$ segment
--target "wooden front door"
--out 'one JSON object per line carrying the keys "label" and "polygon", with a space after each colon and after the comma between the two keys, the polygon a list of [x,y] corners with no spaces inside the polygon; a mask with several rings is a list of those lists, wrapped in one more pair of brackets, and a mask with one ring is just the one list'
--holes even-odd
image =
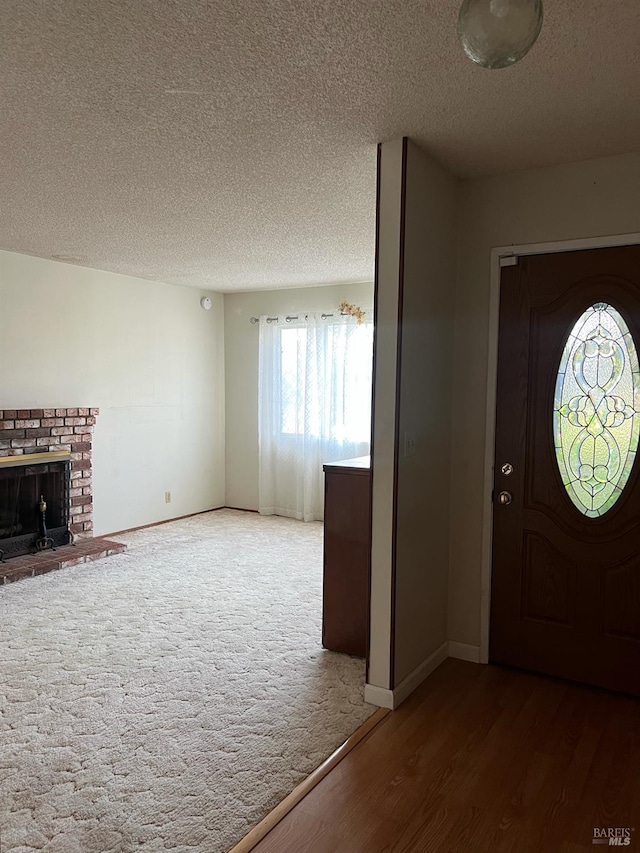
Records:
{"label": "wooden front door", "polygon": [[640,460],[634,459],[640,425],[640,378],[634,345],[640,349],[640,245],[525,257],[502,269],[501,282],[494,490],[490,660],[640,696]]}

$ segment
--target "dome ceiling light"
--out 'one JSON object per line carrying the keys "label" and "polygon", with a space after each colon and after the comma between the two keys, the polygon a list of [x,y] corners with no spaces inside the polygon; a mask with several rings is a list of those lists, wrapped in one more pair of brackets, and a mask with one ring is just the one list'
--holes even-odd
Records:
{"label": "dome ceiling light", "polygon": [[457,31],[463,48],[467,56],[474,62],[488,69],[504,68],[517,62],[525,56],[538,38],[543,23],[543,9],[542,0],[464,0],[459,13]]}

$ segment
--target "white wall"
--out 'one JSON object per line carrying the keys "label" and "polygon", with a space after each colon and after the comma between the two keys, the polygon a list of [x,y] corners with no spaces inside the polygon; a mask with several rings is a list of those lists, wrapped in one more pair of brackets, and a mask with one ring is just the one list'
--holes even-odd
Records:
{"label": "white wall", "polygon": [[[207,313],[199,306],[200,291],[0,251],[0,408],[100,406],[93,442],[94,500],[94,531],[99,535],[224,505],[224,351],[223,296],[210,292],[214,307]],[[165,504],[165,490],[172,492],[171,504]]]}
{"label": "white wall", "polygon": [[366,309],[373,308],[373,283],[360,283],[307,288],[233,293],[224,295],[226,396],[226,505],[255,511],[258,507],[258,326],[249,323],[250,317],[264,315],[274,316],[306,312],[324,312],[337,311],[338,305],[345,300]]}
{"label": "white wall", "polygon": [[394,551],[396,534],[395,516],[396,404],[399,381],[398,371],[399,305],[401,290],[400,266],[401,250],[401,226],[403,215],[403,162],[404,140],[398,139],[381,145],[379,151],[378,170],[377,254],[376,263],[377,276],[375,301],[373,436],[372,471],[372,506],[369,655],[367,681],[369,685],[387,690],[392,687],[392,647],[393,619],[392,612]]}
{"label": "white wall", "polygon": [[486,397],[487,393],[487,355],[489,339],[490,253],[494,246],[555,241],[640,232],[640,157],[639,153],[462,182],[460,189],[453,423],[453,441],[449,599],[449,639],[477,646],[480,642],[481,577]]}
{"label": "white wall", "polygon": [[[449,479],[451,467],[451,424],[453,341],[455,294],[456,204],[456,180],[418,147],[409,141],[407,156],[407,181],[401,342],[397,527],[395,613],[395,647],[394,686],[398,686],[447,640],[447,610],[449,555]],[[416,455],[404,456],[404,438],[409,431],[415,438]]]}
{"label": "white wall", "polygon": [[[374,424],[373,505],[370,656],[367,695],[373,701],[399,701],[425,674],[429,658],[447,645],[447,592],[449,561],[449,481],[451,465],[451,418],[456,236],[456,180],[412,142],[398,140],[381,145],[379,179],[377,316],[375,356],[376,376]],[[407,455],[404,449],[407,432],[415,439],[415,454]],[[399,691],[391,698],[376,689]]]}

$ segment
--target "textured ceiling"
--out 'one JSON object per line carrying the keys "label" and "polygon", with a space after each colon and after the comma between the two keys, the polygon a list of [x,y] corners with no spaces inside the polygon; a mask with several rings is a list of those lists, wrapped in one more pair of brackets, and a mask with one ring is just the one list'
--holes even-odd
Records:
{"label": "textured ceiling", "polygon": [[155,279],[225,291],[372,279],[376,142],[408,134],[459,176],[475,176],[625,152],[640,149],[640,3],[636,0],[545,0],[545,22],[539,42],[519,66],[492,72],[471,65],[456,43],[457,0],[115,0],[2,0],[0,7],[0,248]]}

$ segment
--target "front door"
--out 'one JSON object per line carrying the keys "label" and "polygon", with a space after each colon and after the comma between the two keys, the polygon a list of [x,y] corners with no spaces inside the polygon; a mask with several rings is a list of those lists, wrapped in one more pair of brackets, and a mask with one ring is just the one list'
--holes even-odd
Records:
{"label": "front door", "polygon": [[636,460],[640,422],[640,375],[636,348],[640,349],[640,246],[519,257],[516,265],[502,268],[501,282],[494,490],[490,660],[640,696],[640,460]]}

